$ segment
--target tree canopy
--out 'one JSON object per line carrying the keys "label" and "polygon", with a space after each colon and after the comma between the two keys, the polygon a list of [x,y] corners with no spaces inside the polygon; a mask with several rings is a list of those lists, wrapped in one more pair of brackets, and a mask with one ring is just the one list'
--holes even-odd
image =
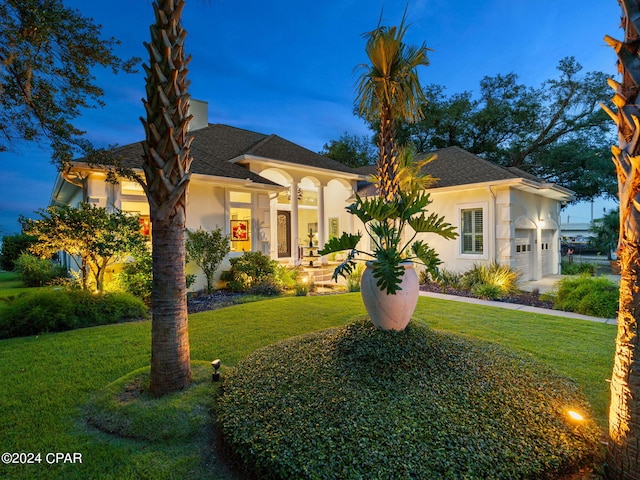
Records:
{"label": "tree canopy", "polygon": [[396,129],[399,123],[413,122],[422,117],[420,107],[423,102],[424,95],[417,71],[418,67],[429,65],[426,43],[418,46],[408,44],[403,40],[409,26],[405,23],[406,11],[399,26],[379,26],[374,30],[363,35],[367,42],[365,48],[369,63],[360,65],[361,74],[358,81],[356,103],[359,114],[369,122],[377,122],[379,135],[378,139],[377,184],[380,195],[390,201],[398,196],[398,183],[396,178],[397,164],[396,160],[398,144],[396,137]]}
{"label": "tree canopy", "polygon": [[29,249],[32,253],[44,257],[49,257],[60,251],[66,252],[77,264],[82,276],[82,285],[84,289],[92,287],[102,291],[104,272],[123,255],[139,252],[146,248],[146,239],[140,232],[139,217],[118,211],[111,213],[101,207],[95,207],[87,203],[82,203],[76,208],[68,206],[47,208],[38,210],[39,220],[21,218],[25,233],[38,239]]}
{"label": "tree canopy", "polygon": [[217,226],[213,231],[206,231],[201,228],[194,231],[186,229],[186,250],[189,259],[194,261],[202,270],[205,275],[207,282],[207,293],[213,293],[214,289],[214,276],[218,268],[230,250],[230,239],[229,235],[224,235],[221,228]]}
{"label": "tree canopy", "polygon": [[84,109],[102,106],[103,90],[97,84],[92,71],[94,67],[110,68],[114,72],[134,72],[133,67],[140,59],[134,58],[123,60],[114,54],[113,49],[119,42],[113,38],[101,39],[101,26],[94,23],[93,19],[85,17],[77,10],[65,7],[61,0],[7,0],[0,3],[0,151],[12,150],[20,141],[34,141],[48,143],[52,149],[52,160],[59,165],[64,165],[80,152],[85,155],[92,152],[92,146],[83,136],[84,132],[72,124]]}
{"label": "tree canopy", "polygon": [[363,135],[359,136],[344,132],[338,140],[333,140],[323,145],[323,150],[319,153],[351,167],[356,168],[373,164],[375,163],[377,154],[375,146],[370,137]]}
{"label": "tree canopy", "polygon": [[[425,101],[421,105],[422,120],[414,123],[403,122],[396,129],[397,145],[413,145],[417,152],[426,152],[451,146],[457,146],[503,166],[512,166],[575,191],[577,200],[588,200],[600,195],[615,196],[617,189],[615,171],[610,162],[610,145],[615,141],[615,135],[606,115],[599,106],[600,102],[608,103],[609,96],[605,73],[599,72],[582,73],[582,66],[571,56],[560,61],[557,67],[558,75],[535,88],[522,84],[515,73],[483,77],[477,95],[470,91],[447,95],[445,86],[432,84],[424,88]],[[330,142],[333,152],[349,145],[346,133],[337,141]],[[375,131],[379,129],[378,121],[369,117],[371,129]]]}

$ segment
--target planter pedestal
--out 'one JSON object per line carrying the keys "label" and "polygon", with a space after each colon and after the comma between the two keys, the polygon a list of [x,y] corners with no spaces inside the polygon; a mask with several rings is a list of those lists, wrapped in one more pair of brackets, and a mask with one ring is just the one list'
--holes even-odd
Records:
{"label": "planter pedestal", "polygon": [[393,295],[388,294],[376,285],[377,279],[373,278],[371,262],[367,262],[367,267],[363,273],[361,281],[361,293],[365,307],[374,326],[381,330],[393,330],[400,331],[404,330],[410,321],[417,304],[419,293],[419,281],[412,262],[403,263],[405,270],[399,290]]}

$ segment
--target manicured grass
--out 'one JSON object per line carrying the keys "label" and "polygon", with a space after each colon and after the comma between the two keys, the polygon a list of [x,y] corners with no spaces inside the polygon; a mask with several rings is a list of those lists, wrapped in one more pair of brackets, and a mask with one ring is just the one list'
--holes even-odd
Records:
{"label": "manicured grass", "polygon": [[[95,394],[101,392],[111,383],[150,363],[150,321],[119,324],[38,336],[0,341],[0,376],[2,383],[0,398],[0,445],[5,452],[77,452],[82,453],[83,463],[70,465],[0,465],[0,478],[30,479],[35,478],[96,478],[107,479],[232,478],[200,442],[132,440],[107,435],[87,426],[83,416],[84,410]],[[608,385],[605,380],[609,377],[613,358],[614,326],[421,297],[415,319],[436,329],[454,332],[503,344],[530,354],[580,383],[595,410],[600,423],[604,424]],[[332,296],[276,298],[190,316],[191,353],[194,361],[209,361],[220,357],[226,367],[231,366],[258,348],[292,336],[345,324],[365,313],[358,293]]]}
{"label": "manicured grass", "polygon": [[0,274],[0,309],[2,306],[2,298],[11,297],[30,290],[34,290],[36,288],[27,288],[23,286],[23,282],[19,278],[18,274],[11,272],[6,272],[2,271]]}

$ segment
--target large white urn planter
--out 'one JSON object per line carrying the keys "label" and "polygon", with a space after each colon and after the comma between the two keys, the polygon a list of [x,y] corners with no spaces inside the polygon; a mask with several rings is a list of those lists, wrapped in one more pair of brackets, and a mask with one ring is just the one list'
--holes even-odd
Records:
{"label": "large white urn planter", "polygon": [[419,284],[418,277],[412,262],[406,262],[402,264],[405,269],[399,289],[395,294],[389,294],[376,285],[377,279],[374,278],[371,266],[372,262],[366,262],[367,267],[364,271],[361,280],[361,294],[367,311],[371,320],[375,327],[381,330],[393,330],[400,331],[404,330],[410,321],[416,307],[419,295]]}

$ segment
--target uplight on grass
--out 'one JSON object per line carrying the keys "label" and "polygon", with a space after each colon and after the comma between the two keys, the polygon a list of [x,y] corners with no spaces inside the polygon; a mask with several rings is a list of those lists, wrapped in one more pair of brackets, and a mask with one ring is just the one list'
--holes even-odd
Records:
{"label": "uplight on grass", "polygon": [[581,414],[576,411],[572,410],[568,410],[567,413],[570,418],[575,421],[580,422],[584,420],[584,418]]}

